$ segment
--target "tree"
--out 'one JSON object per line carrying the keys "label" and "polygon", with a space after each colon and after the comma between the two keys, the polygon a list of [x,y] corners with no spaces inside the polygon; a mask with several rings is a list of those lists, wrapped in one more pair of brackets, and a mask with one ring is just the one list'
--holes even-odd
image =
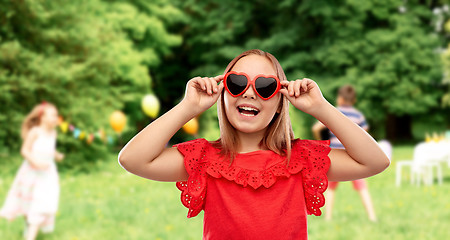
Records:
{"label": "tree", "polygon": [[[181,37],[168,32],[167,27],[178,20],[182,14],[165,0],[151,1],[138,0],[130,1],[104,1],[100,0],[68,1],[17,1],[9,0],[0,2],[0,68],[1,110],[0,125],[10,127],[0,130],[0,152],[7,152],[9,148],[16,152],[20,144],[19,129],[25,114],[29,112],[33,106],[44,100],[52,102],[57,105],[62,116],[78,127],[89,132],[94,132],[101,128],[109,129],[108,116],[114,110],[138,103],[144,94],[150,91],[150,80],[149,69],[159,65],[163,56],[169,53],[171,48],[181,43]],[[80,160],[94,161],[104,156],[105,148],[100,142],[88,145],[84,142],[74,141],[72,136],[61,136],[61,145],[69,152],[66,164],[74,164]],[[129,113],[135,115],[130,124],[133,133],[133,122],[143,118],[142,114]]]}
{"label": "tree", "polygon": [[[443,93],[439,87],[442,77],[439,56],[435,51],[442,43],[440,36],[434,32],[432,21],[433,17],[432,9],[436,6],[436,2],[390,0],[368,1],[349,0],[329,1],[321,0],[249,1],[241,2],[203,1],[190,0],[178,2],[178,6],[187,14],[187,24],[182,26],[179,31],[186,38],[182,46],[176,50],[179,54],[168,61],[180,70],[158,76],[161,82],[168,78],[185,81],[196,75],[209,76],[220,74],[231,59],[244,50],[258,48],[273,53],[280,61],[289,79],[309,77],[317,81],[328,99],[333,103],[338,86],[349,82],[357,88],[359,99],[358,106],[367,116],[378,137],[386,136],[391,139],[411,137],[412,118],[426,115],[432,112],[442,112],[438,104]],[[312,118],[304,122],[304,128],[309,129]],[[157,88],[165,88],[157,83]],[[179,91],[185,86],[180,84]]]}

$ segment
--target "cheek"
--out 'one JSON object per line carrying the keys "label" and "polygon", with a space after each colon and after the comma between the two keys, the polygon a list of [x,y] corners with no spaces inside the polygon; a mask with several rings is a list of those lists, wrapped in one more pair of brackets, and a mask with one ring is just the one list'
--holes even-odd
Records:
{"label": "cheek", "polygon": [[229,93],[225,92],[224,93],[223,97],[224,99],[224,104],[225,112],[228,113],[228,110],[231,110],[235,108],[236,98],[232,97]]}
{"label": "cheek", "polygon": [[280,108],[281,104],[281,96],[277,95],[277,96],[270,99],[266,101],[267,110],[268,109],[270,109],[270,112],[274,111],[274,114]]}
{"label": "cheek", "polygon": [[52,124],[57,124],[58,120],[58,117],[53,115],[45,117],[45,121]]}

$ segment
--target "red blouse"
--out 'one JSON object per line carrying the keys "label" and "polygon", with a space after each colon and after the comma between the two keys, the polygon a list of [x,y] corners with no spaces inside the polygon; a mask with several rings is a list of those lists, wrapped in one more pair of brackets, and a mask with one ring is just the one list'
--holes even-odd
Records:
{"label": "red blouse", "polygon": [[184,157],[185,167],[189,175],[188,181],[177,182],[177,187],[182,191],[181,198],[182,204],[189,209],[188,218],[198,215],[200,211],[204,210],[204,226],[203,239],[210,239],[307,239],[307,214],[321,215],[320,207],[324,206],[324,198],[323,193],[326,189],[328,183],[326,174],[330,165],[328,154],[330,150],[329,141],[293,140],[292,155],[289,165],[286,165],[286,158],[268,150],[262,150],[248,153],[238,154],[230,166],[230,161],[219,155],[220,150],[215,148],[205,139],[195,140],[175,145]]}

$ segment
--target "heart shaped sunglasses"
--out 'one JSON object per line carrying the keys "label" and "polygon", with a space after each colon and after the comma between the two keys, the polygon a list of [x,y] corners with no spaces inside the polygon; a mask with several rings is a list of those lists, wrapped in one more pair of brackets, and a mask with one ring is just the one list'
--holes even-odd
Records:
{"label": "heart shaped sunglasses", "polygon": [[257,95],[264,100],[268,100],[277,94],[281,87],[281,83],[277,76],[271,75],[265,75],[261,74],[256,76],[252,79],[245,73],[241,72],[236,72],[232,71],[227,73],[224,77],[224,86],[227,92],[234,97],[237,97],[241,95],[246,92],[249,87],[252,86]]}

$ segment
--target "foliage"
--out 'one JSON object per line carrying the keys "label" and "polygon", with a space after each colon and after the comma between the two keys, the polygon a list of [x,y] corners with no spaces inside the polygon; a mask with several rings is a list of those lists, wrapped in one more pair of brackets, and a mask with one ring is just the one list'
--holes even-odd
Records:
{"label": "foliage", "polygon": [[[87,132],[94,132],[103,127],[112,136],[108,121],[109,113],[120,108],[128,116],[128,125],[116,142],[120,146],[148,123],[148,118],[141,112],[140,101],[145,93],[154,92],[162,103],[161,113],[167,111],[181,99],[187,81],[193,76],[212,76],[221,74],[230,60],[244,50],[258,48],[273,53],[280,61],[289,79],[309,77],[317,81],[327,99],[333,103],[338,86],[349,82],[357,88],[359,99],[357,106],[366,116],[378,136],[382,137],[387,117],[413,116],[420,127],[429,122],[444,125],[450,116],[445,107],[448,100],[448,80],[442,81],[442,68],[437,50],[446,36],[434,29],[441,15],[433,14],[433,10],[449,1],[389,0],[368,1],[348,0],[327,1],[323,0],[241,1],[158,0],[152,1],[141,0],[21,1],[5,0],[0,3],[0,125],[5,127],[0,129],[0,156],[18,151],[20,141],[18,133],[21,122],[32,106],[44,100],[55,103],[66,120]],[[73,167],[73,162],[103,158],[108,147],[97,141],[91,146],[62,134],[58,145],[68,151],[67,167]],[[215,107],[200,116],[200,135],[212,139],[219,135]],[[308,139],[314,119],[295,110],[291,110],[292,123],[297,136]],[[180,131],[173,139],[177,141],[193,138]],[[444,53],[444,71],[449,68],[448,53]]]}
{"label": "foliage", "polygon": [[[442,106],[446,107],[450,107],[450,53],[448,45],[447,46],[442,53],[441,57],[443,64],[443,84],[447,85],[447,90],[442,99]],[[444,26],[440,27],[443,33],[446,37],[447,42],[445,43],[448,44],[448,38],[450,31],[450,16],[449,1],[445,1],[446,5],[436,10],[436,14],[440,22]]]}
{"label": "foliage", "polygon": [[199,130],[199,136],[208,140],[208,141],[212,141],[217,140],[220,136],[220,135],[217,110],[217,104],[214,104],[214,105],[203,113],[201,115],[199,118],[199,124],[201,127]]}
{"label": "foliage", "polygon": [[[0,125],[9,127],[0,129],[0,152],[17,151],[20,143],[18,135],[21,122],[34,105],[44,100],[55,103],[66,120],[79,128],[88,132],[94,132],[101,128],[109,130],[108,117],[114,109],[122,109],[127,105],[138,104],[144,94],[150,92],[150,82],[149,67],[159,66],[162,57],[170,52],[170,48],[181,43],[180,36],[169,33],[167,27],[180,19],[181,13],[170,5],[166,0],[150,1],[141,0],[127,1],[116,0],[112,1],[95,0],[69,1],[15,1],[9,0],[0,2],[0,92],[1,111]],[[63,136],[60,140],[61,148],[69,150],[67,162],[80,162],[80,159],[98,159],[105,154],[103,143],[95,142],[90,146]],[[134,123],[145,118],[142,114],[130,114],[128,126],[135,132]]]}
{"label": "foliage", "polygon": [[[158,82],[176,81],[185,82],[192,76],[212,76],[221,74],[228,62],[244,50],[257,48],[273,53],[280,61],[289,79],[309,77],[317,81],[330,102],[334,102],[337,88],[345,83],[351,83],[357,88],[359,99],[358,106],[367,117],[373,129],[383,130],[387,115],[400,116],[404,115],[419,116],[426,115],[431,112],[445,112],[438,104],[444,92],[441,88],[441,64],[436,50],[441,45],[442,39],[434,30],[432,24],[435,20],[432,13],[436,2],[390,0],[370,1],[345,0],[333,1],[316,0],[252,1],[206,1],[189,0],[176,2],[178,7],[187,14],[187,24],[177,27],[186,40],[178,50],[177,57],[167,59],[168,66],[178,66],[178,71],[168,71],[162,66],[162,73],[157,73],[158,79],[155,86],[163,96],[170,95],[169,89],[182,92],[184,85],[180,84],[178,89],[174,88],[175,82],[165,86]],[[309,117],[305,127],[313,123]]]}

